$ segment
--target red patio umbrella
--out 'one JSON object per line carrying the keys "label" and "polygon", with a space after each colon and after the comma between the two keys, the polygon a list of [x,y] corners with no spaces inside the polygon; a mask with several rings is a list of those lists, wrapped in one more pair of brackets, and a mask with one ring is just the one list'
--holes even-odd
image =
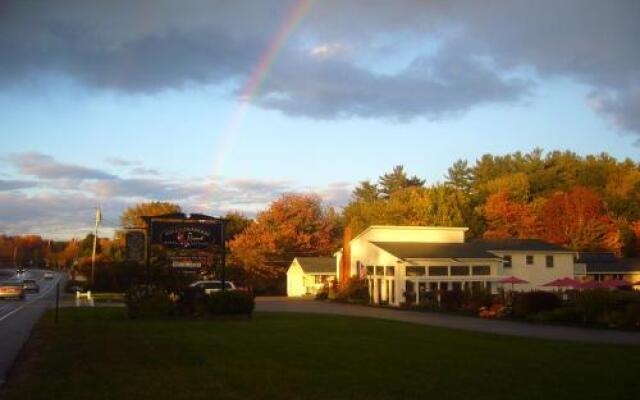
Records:
{"label": "red patio umbrella", "polygon": [[607,285],[612,288],[616,288],[630,286],[632,285],[632,282],[626,281],[627,280],[615,279],[611,279],[604,282]]}
{"label": "red patio umbrella", "polygon": [[523,284],[530,283],[527,281],[514,276],[510,276],[499,281],[497,282],[504,284],[504,283],[511,284],[512,286],[512,291],[514,287],[514,284]]}
{"label": "red patio umbrella", "polygon": [[570,278],[566,277],[568,278],[560,278],[542,285],[544,287],[555,287],[564,288],[568,287],[572,288],[576,288],[580,287],[581,283],[577,280]]}
{"label": "red patio umbrella", "polygon": [[590,280],[591,281],[587,281],[580,284],[579,288],[584,289],[592,289],[611,288],[604,281],[600,281]]}

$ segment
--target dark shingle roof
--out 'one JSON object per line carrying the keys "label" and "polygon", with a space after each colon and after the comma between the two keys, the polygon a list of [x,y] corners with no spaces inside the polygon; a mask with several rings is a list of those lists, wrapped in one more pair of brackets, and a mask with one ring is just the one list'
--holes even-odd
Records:
{"label": "dark shingle roof", "polygon": [[[640,272],[640,258],[624,258],[620,259],[608,257],[594,257],[584,257],[584,253],[579,256],[577,263],[586,264],[587,274],[604,274],[608,273],[615,274],[621,274],[635,272]],[[593,253],[587,253],[590,255]]]}
{"label": "dark shingle roof", "polygon": [[496,251],[535,251],[570,252],[572,251],[562,246],[550,243],[537,239],[477,239],[470,242],[469,243],[487,251],[495,250]]}
{"label": "dark shingle roof", "polygon": [[371,242],[375,245],[397,257],[405,259],[412,258],[456,258],[479,259],[495,259],[497,256],[469,243],[422,243],[400,242]]}
{"label": "dark shingle roof", "polygon": [[612,263],[618,260],[614,253],[608,252],[582,252],[581,254],[580,252],[576,261],[578,263],[592,264],[593,263]]}
{"label": "dark shingle roof", "polygon": [[302,268],[305,273],[316,274],[323,274],[336,273],[336,262],[335,258],[331,257],[296,257],[297,262]]}

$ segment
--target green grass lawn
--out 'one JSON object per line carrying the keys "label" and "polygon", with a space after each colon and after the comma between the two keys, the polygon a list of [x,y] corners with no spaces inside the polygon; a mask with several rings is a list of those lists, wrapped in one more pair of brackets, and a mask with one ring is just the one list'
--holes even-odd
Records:
{"label": "green grass lawn", "polygon": [[188,321],[131,321],[125,318],[125,309],[62,309],[59,326],[53,325],[51,313],[39,323],[29,344],[27,353],[1,395],[2,399],[120,399],[482,399],[636,399],[640,364],[640,347],[594,345],[526,339],[455,331],[396,322],[352,317],[294,314],[257,314],[250,320]]}

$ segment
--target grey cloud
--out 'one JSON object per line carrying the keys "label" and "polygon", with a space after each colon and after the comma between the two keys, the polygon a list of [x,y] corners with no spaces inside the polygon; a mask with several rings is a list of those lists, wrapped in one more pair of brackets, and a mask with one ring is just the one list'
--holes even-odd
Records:
{"label": "grey cloud", "polygon": [[123,167],[136,165],[140,164],[138,162],[132,161],[119,157],[109,157],[104,160],[108,163],[108,164],[119,167]]}
{"label": "grey cloud", "polygon": [[37,182],[32,181],[18,180],[6,180],[0,179],[0,191],[8,191],[35,187],[38,185]]}
{"label": "grey cloud", "polygon": [[68,180],[77,180],[94,179],[101,180],[116,179],[115,175],[100,170],[77,165],[59,162],[50,156],[35,152],[20,153],[12,154],[6,157],[7,161],[15,167],[20,174],[36,177],[41,179]]}
{"label": "grey cloud", "polygon": [[[630,0],[498,1],[454,0],[441,2],[417,0],[319,0],[289,41],[257,102],[258,106],[316,118],[350,117],[408,119],[416,117],[441,118],[487,103],[520,101],[527,92],[529,83],[513,78],[520,69],[532,70],[541,79],[552,77],[568,78],[609,96],[596,110],[612,120],[619,129],[640,133],[636,121],[640,83],[640,55],[636,43],[640,33],[640,2]],[[15,0],[3,2],[0,16],[0,76],[7,84],[43,71],[66,74],[90,86],[134,93],[146,93],[198,84],[240,84],[245,81],[294,1],[290,0],[214,2],[202,0],[175,2],[167,0],[109,1],[65,0],[55,1]],[[363,59],[388,59],[411,47],[436,42],[440,51],[413,54],[411,64],[396,74],[380,75],[357,61]],[[352,58],[312,60],[303,50],[311,44],[339,43],[352,51]]]}
{"label": "grey cloud", "polygon": [[155,169],[146,168],[142,167],[137,167],[132,169],[131,169],[130,173],[134,175],[152,175],[156,176],[160,175],[159,171]]}
{"label": "grey cloud", "polygon": [[377,74],[343,61],[330,59],[321,61],[297,56],[298,63],[281,63],[265,83],[261,95],[257,101],[263,107],[277,109],[291,115],[304,115],[321,118],[351,117],[386,118],[405,120],[420,116],[431,118],[438,118],[465,111],[481,104],[495,102],[515,102],[527,93],[529,83],[521,79],[500,77],[495,71],[475,60],[448,52],[431,57],[419,57],[406,69],[394,75]]}

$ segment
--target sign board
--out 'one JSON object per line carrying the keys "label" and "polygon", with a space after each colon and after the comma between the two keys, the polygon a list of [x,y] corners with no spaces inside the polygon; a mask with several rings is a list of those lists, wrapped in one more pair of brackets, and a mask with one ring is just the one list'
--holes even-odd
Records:
{"label": "sign board", "polygon": [[170,249],[206,249],[212,246],[220,246],[222,243],[222,234],[221,224],[217,223],[192,221],[187,222],[181,221],[177,222],[164,220],[156,221],[151,221],[151,243],[158,244]]}
{"label": "sign board", "polygon": [[206,257],[195,257],[179,256],[177,257],[171,257],[171,267],[177,269],[199,269],[206,265]]}
{"label": "sign board", "polygon": [[146,255],[146,233],[141,230],[129,230],[125,232],[125,237],[126,259],[134,261],[141,263],[145,261]]}

